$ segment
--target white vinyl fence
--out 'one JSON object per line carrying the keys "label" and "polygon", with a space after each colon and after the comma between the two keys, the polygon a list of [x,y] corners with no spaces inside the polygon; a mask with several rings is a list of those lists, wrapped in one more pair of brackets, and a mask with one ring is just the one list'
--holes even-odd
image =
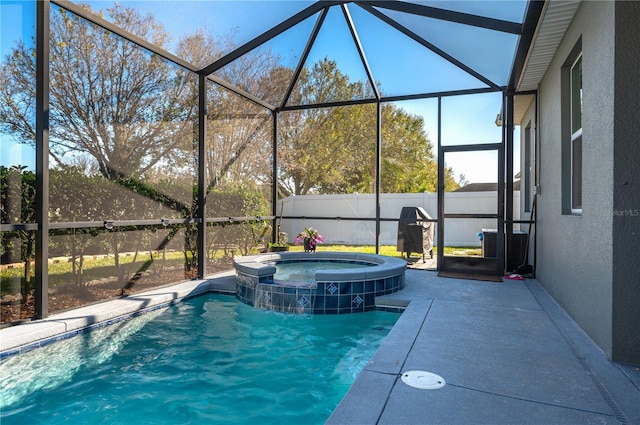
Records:
{"label": "white vinyl fence", "polygon": [[[282,199],[278,205],[278,213],[287,216],[320,217],[334,217],[349,218],[349,220],[332,221],[308,219],[282,220],[281,231],[288,233],[288,242],[293,243],[297,234],[306,227],[315,227],[325,239],[325,243],[354,245],[375,243],[375,221],[353,221],[352,218],[375,218],[375,194],[355,194],[343,195],[315,195],[293,196]],[[497,219],[446,219],[444,239],[446,246],[480,246],[481,242],[477,234],[484,229],[497,229]],[[454,192],[445,194],[445,213],[491,214],[497,211],[497,192]],[[381,219],[398,219],[403,206],[423,207],[432,218],[437,218],[437,193],[424,193],[412,194],[381,194]],[[381,245],[395,245],[397,241],[397,222],[381,222]],[[514,220],[519,220],[520,191],[514,191]],[[514,230],[520,229],[519,225],[514,225]]]}

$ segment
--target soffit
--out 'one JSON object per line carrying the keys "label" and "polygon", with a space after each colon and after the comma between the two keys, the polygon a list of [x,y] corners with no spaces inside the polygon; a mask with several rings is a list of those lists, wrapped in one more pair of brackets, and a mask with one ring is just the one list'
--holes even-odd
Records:
{"label": "soffit", "polygon": [[582,0],[549,0],[546,4],[533,41],[526,59],[524,67],[517,86],[517,91],[523,91],[536,90],[540,81],[542,80]]}
{"label": "soffit", "polygon": [[514,96],[514,121],[515,125],[522,125],[522,121],[526,113],[531,105],[535,99],[535,95],[531,94],[524,95],[518,95]]}

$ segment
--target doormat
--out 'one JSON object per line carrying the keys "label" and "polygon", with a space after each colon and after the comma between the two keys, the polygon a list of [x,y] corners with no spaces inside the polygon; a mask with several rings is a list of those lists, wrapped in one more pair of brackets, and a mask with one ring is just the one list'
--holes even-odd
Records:
{"label": "doormat", "polygon": [[476,273],[452,272],[445,271],[441,271],[437,273],[439,277],[452,278],[472,280],[486,281],[495,282],[503,282],[502,277],[497,275],[493,275]]}
{"label": "doormat", "polygon": [[424,262],[420,261],[418,262],[407,262],[407,269],[426,270],[430,270],[434,271],[437,269],[437,265],[435,261],[430,261]]}

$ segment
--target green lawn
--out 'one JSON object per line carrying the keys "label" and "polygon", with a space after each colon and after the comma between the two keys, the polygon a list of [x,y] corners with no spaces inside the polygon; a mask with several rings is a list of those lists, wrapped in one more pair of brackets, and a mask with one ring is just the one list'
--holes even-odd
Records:
{"label": "green lawn", "polygon": [[[84,280],[87,281],[109,277],[114,274],[115,262],[113,256],[87,256],[84,260]],[[73,267],[71,262],[62,260],[55,260],[49,262],[49,286],[55,286],[64,285],[73,281]],[[7,268],[0,271],[1,294],[14,293],[24,273],[24,265],[17,265],[12,268]],[[134,255],[121,255],[120,260],[121,266],[128,267],[136,271],[144,270],[150,266],[149,252],[139,252],[134,264]],[[375,247],[371,245],[338,245],[322,244],[317,247],[318,251],[358,252],[375,254]],[[184,256],[182,252],[167,252],[165,258],[154,252],[154,263],[167,267],[181,267],[184,262]],[[445,255],[473,255],[478,256],[482,255],[480,247],[445,247]],[[395,245],[383,245],[380,250],[381,255],[400,257],[401,253],[397,251]],[[303,246],[290,245],[290,252],[303,251]],[[435,247],[433,252],[438,253]]]}
{"label": "green lawn", "polygon": [[[323,244],[316,247],[320,251],[356,252],[368,253],[375,254],[375,246],[371,245],[327,245]],[[477,247],[445,247],[444,251],[446,255],[482,255],[481,248]],[[398,257],[402,255],[396,249],[396,245],[383,245],[380,249],[380,254],[382,255]],[[292,245],[289,251],[303,251],[303,247]],[[434,253],[437,253],[437,248],[434,246]]]}

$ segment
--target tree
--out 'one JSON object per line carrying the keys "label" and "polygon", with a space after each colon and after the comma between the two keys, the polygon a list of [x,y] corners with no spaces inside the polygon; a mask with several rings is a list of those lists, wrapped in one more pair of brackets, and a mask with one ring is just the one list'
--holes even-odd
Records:
{"label": "tree", "polygon": [[[50,60],[50,149],[52,158],[60,165],[88,155],[93,158],[98,172],[106,178],[139,177],[162,161],[170,161],[174,153],[184,148],[185,137],[191,146],[193,127],[190,121],[194,119],[197,105],[197,78],[186,71],[75,15],[62,10],[51,15]],[[19,42],[2,68],[0,96],[0,122],[24,143],[34,143],[34,130],[27,117],[33,114],[33,103],[24,99],[35,99],[35,54],[23,44]],[[108,10],[114,23],[124,29],[162,46],[168,37],[160,25],[156,24],[151,16],[142,17],[136,11],[117,5]]]}
{"label": "tree", "polygon": [[[385,104],[382,109],[382,150],[381,181],[382,191],[386,193],[398,193],[437,192],[438,171],[437,160],[433,151],[433,147],[424,130],[424,120],[421,116],[413,115],[391,104]],[[452,169],[445,167],[445,190],[453,190],[457,188]]]}
{"label": "tree", "polygon": [[[167,174],[194,183],[197,157],[197,76],[63,9],[51,16],[50,121],[50,147],[53,163],[62,166],[82,164],[88,172],[95,172],[112,181],[156,180]],[[281,113],[279,188],[282,194],[370,192],[374,190],[375,172],[375,109],[372,104]],[[271,142],[270,113],[213,83],[209,83],[208,109],[207,183],[210,189],[223,180],[259,182],[266,186],[271,184]],[[435,185],[433,153],[418,120],[392,105],[385,105],[383,113],[385,126],[382,182],[384,191],[410,191],[433,190]],[[0,76],[0,125],[24,143],[34,143],[33,112],[35,69],[33,50],[20,42],[3,64]],[[256,49],[217,71],[216,75],[278,106],[293,74],[269,49]],[[339,70],[335,62],[326,58],[303,70],[295,85],[289,104],[308,104],[374,97],[368,82],[353,82]],[[177,54],[200,66],[210,63],[232,47],[231,35],[216,41],[201,30],[178,41]],[[117,5],[107,10],[114,24],[162,47],[170,37],[153,18]],[[190,199],[181,199],[183,211],[191,205]]]}
{"label": "tree", "polygon": [[[370,193],[374,191],[376,142],[376,104],[357,105],[286,112],[279,114],[279,189],[281,196],[300,195],[311,193]],[[435,191],[437,186],[437,163],[431,144],[423,129],[424,122],[422,117],[412,115],[392,104],[384,104],[382,108],[382,151],[381,184],[383,192],[410,192]],[[292,97],[292,104],[308,104],[357,99],[371,98],[367,84],[360,82],[350,82],[347,76],[341,73],[335,62],[325,59],[302,71]],[[451,170],[447,169],[445,179],[448,188],[456,186]]]}
{"label": "tree", "polygon": [[[0,222],[5,223],[32,223],[35,218],[35,202],[36,180],[35,172],[29,171],[23,166],[0,167]],[[29,294],[32,272],[31,263],[35,254],[35,232],[26,230],[15,230],[8,232],[1,232],[0,237],[0,252],[3,262],[12,262],[21,261],[24,265],[24,273],[20,285],[20,292],[25,303]]]}
{"label": "tree", "polygon": [[[371,166],[371,146],[375,147],[375,126],[371,126],[375,119],[375,108],[370,105],[345,106],[347,107],[317,108],[279,113],[279,171],[278,182],[281,195],[316,193],[346,193],[356,191],[371,191],[372,187],[362,160]],[[361,98],[367,95],[364,86],[361,82],[351,83],[346,75],[340,72],[335,62],[326,58],[301,72],[292,94],[289,104],[310,104]]]}

